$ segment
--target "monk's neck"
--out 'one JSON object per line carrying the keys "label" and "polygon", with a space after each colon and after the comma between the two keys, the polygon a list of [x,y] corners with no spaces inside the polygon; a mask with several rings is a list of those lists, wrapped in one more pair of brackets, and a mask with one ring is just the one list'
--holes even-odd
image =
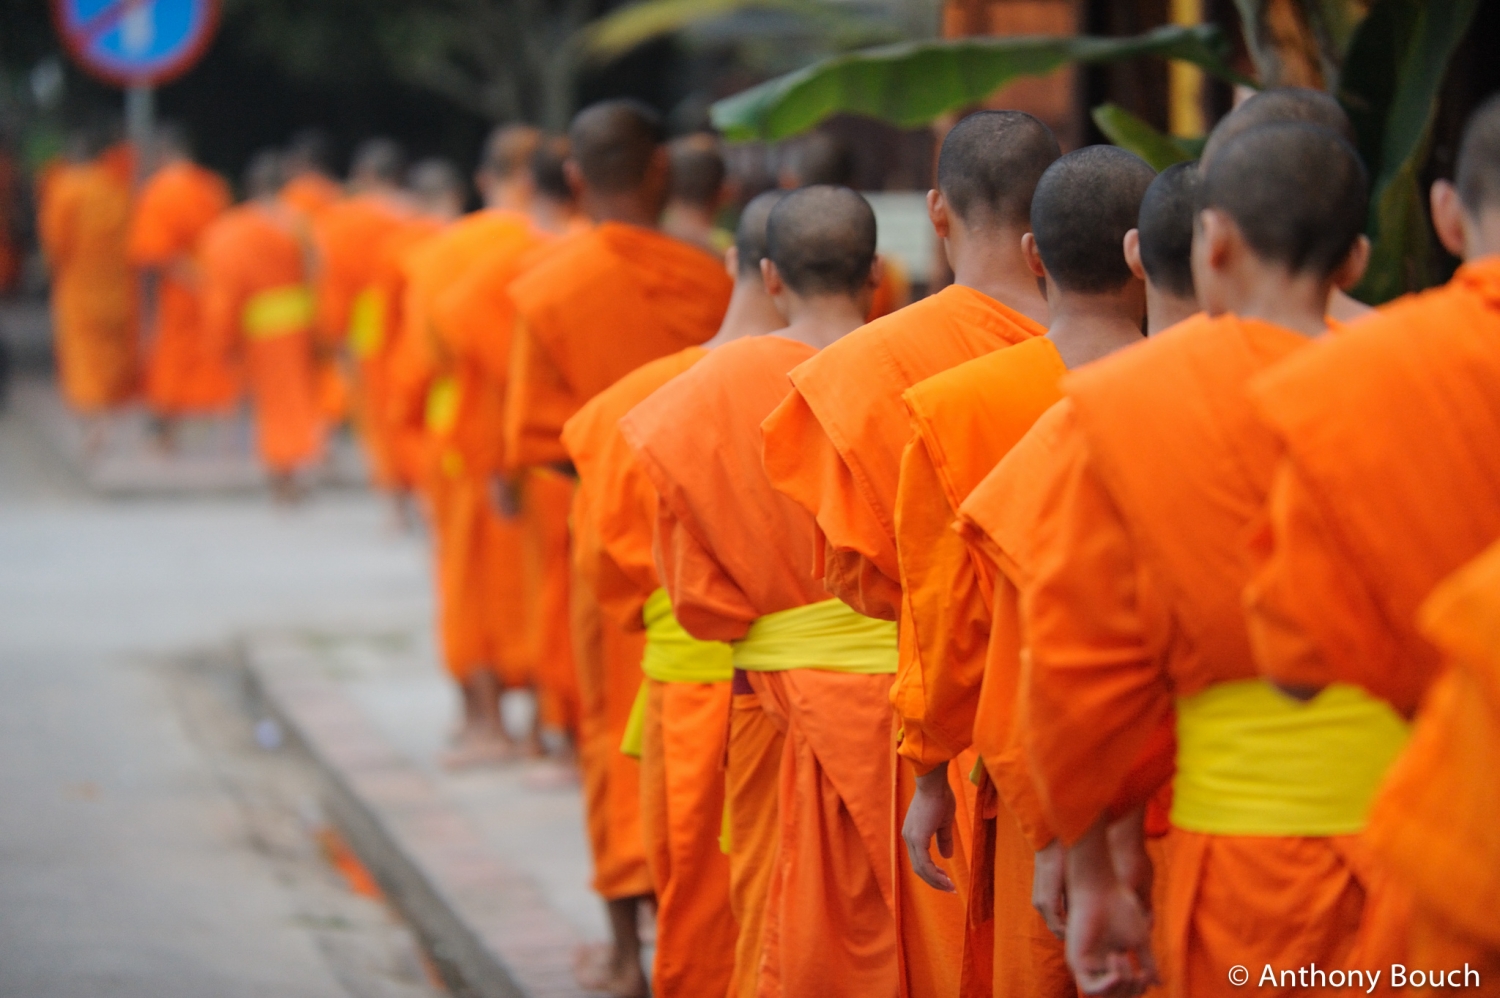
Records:
{"label": "monk's neck", "polygon": [[830,295],[812,299],[803,299],[788,309],[788,324],[776,334],[798,341],[820,350],[865,324],[868,308],[861,309],[859,301],[842,296]]}
{"label": "monk's neck", "polygon": [[584,208],[589,217],[596,223],[611,222],[651,229],[657,228],[660,215],[660,206],[649,204],[634,192],[619,194],[607,194],[589,190],[584,196]]}
{"label": "monk's neck", "polygon": [[1188,318],[1201,310],[1196,300],[1192,298],[1184,298],[1170,294],[1155,287],[1148,282],[1146,294],[1147,312],[1147,336],[1154,336]]}
{"label": "monk's neck", "polygon": [[572,218],[570,206],[545,196],[537,196],[533,200],[527,213],[536,229],[553,234],[561,234],[566,231]]}
{"label": "monk's neck", "polygon": [[1050,322],[1050,314],[1046,300],[1022,253],[1021,238],[1024,232],[1008,228],[969,237],[959,246],[950,245],[950,262],[953,268],[955,284],[973,289],[1044,325]]}
{"label": "monk's neck", "polygon": [[1327,305],[1331,288],[1328,280],[1296,274],[1271,276],[1265,279],[1247,281],[1221,302],[1223,309],[1243,319],[1262,321],[1311,337],[1319,336],[1327,331]]}
{"label": "monk's neck", "polygon": [[745,277],[737,280],[727,309],[719,330],[704,346],[713,348],[740,338],[767,334],[781,329],[786,326],[786,320],[777,309],[756,277]]}
{"label": "monk's neck", "polygon": [[1142,338],[1140,312],[1117,305],[1111,308],[1096,300],[1106,296],[1078,296],[1084,300],[1076,302],[1069,300],[1069,296],[1053,296],[1053,321],[1046,335],[1058,352],[1066,367],[1071,370],[1101,358],[1117,350],[1140,342]]}

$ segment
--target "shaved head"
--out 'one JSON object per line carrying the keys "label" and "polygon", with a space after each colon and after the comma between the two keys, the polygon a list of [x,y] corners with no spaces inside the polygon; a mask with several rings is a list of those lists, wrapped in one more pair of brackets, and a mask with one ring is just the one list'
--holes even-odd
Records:
{"label": "shaved head", "polygon": [[765,192],[752,199],[742,211],[735,233],[735,245],[737,253],[739,274],[743,276],[760,275],[760,261],[767,257],[768,224],[771,213],[786,196],[786,192],[774,190]]}
{"label": "shaved head", "polygon": [[652,160],[665,138],[665,130],[660,116],[648,106],[636,100],[619,99],[600,102],[582,110],[574,119],[569,131],[573,160],[587,185],[602,194],[624,194],[633,192],[644,182]]}
{"label": "shaved head", "polygon": [[262,149],[252,156],[243,174],[243,182],[246,196],[253,199],[273,196],[280,190],[286,179],[283,155],[272,149]]}
{"label": "shaved head", "polygon": [[388,137],[376,137],[363,141],[356,149],[351,160],[350,173],[352,178],[394,185],[399,183],[405,167],[405,155],[400,145]]}
{"label": "shaved head", "polygon": [[1368,204],[1368,176],[1357,153],[1345,139],[1329,130],[1304,123],[1267,124],[1239,133],[1223,143],[1213,160],[1202,171],[1199,194],[1199,209],[1217,209],[1231,217],[1256,255],[1265,260],[1283,265],[1294,274],[1310,273],[1325,279],[1341,265],[1364,228]]}
{"label": "shaved head", "polygon": [[767,255],[791,291],[804,296],[858,293],[868,280],[876,249],[876,221],[872,208],[862,196],[847,187],[816,185],[787,193],[771,210],[767,225]]}
{"label": "shaved head", "polygon": [[1136,225],[1142,198],[1155,177],[1155,171],[1139,157],[1115,146],[1095,145],[1064,155],[1049,166],[1037,183],[1030,210],[1030,223],[1039,253],[1050,277],[1062,290],[1079,293],[1098,293],[1116,290],[1133,278],[1122,251],[1124,235]]}
{"label": "shaved head", "polygon": [[1477,217],[1485,210],[1500,210],[1500,95],[1495,95],[1482,103],[1470,117],[1466,125],[1457,163],[1456,186],[1461,201],[1466,211]]}
{"label": "shaved head", "polygon": [[500,179],[508,179],[527,169],[531,158],[542,141],[541,130],[528,125],[504,125],[492,130],[486,140],[480,170]]}
{"label": "shaved head", "polygon": [[1051,130],[1035,117],[1020,111],[979,111],[964,118],[946,135],[939,157],[937,183],[951,210],[969,227],[979,229],[1002,228],[1025,228],[1029,223],[1033,192],[1044,171],[1062,155],[1059,145]]}
{"label": "shaved head", "polygon": [[1191,265],[1192,238],[1196,211],[1199,169],[1196,163],[1180,163],[1166,169],[1151,183],[1142,200],[1137,223],[1141,262],[1151,283],[1177,298],[1191,298],[1196,295]]}
{"label": "shaved head", "polygon": [[450,160],[434,157],[423,159],[414,164],[407,176],[407,187],[420,199],[428,202],[443,198],[454,197],[462,200],[467,193],[463,176]]}
{"label": "shaved head", "polygon": [[676,139],[669,144],[670,181],[669,194],[671,200],[711,211],[719,205],[726,174],[726,165],[716,138],[709,133],[697,133]]}
{"label": "shaved head", "polygon": [[1355,132],[1347,114],[1337,100],[1323,91],[1301,87],[1282,87],[1262,91],[1249,98],[1221,120],[1211,133],[1201,155],[1201,163],[1208,164],[1227,141],[1244,132],[1263,125],[1279,123],[1303,123],[1323,128],[1336,134],[1352,146],[1356,143]]}
{"label": "shaved head", "polygon": [[789,149],[788,179],[792,186],[829,185],[849,186],[853,178],[853,157],[847,145],[839,138],[825,132],[814,132],[802,138]]}
{"label": "shaved head", "polygon": [[319,128],[309,128],[298,131],[291,137],[286,150],[286,167],[292,170],[313,169],[326,172],[330,170],[332,158],[332,142],[327,132]]}
{"label": "shaved head", "polygon": [[570,202],[573,196],[565,174],[564,165],[569,155],[569,144],[567,139],[560,136],[551,136],[542,140],[531,157],[529,166],[533,183],[538,194],[557,202]]}

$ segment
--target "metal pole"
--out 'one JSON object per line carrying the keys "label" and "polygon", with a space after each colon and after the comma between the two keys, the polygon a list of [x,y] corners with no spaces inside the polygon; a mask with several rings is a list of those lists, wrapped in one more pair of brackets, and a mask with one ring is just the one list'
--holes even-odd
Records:
{"label": "metal pole", "polygon": [[127,137],[136,152],[136,173],[135,182],[137,186],[145,181],[148,170],[148,161],[152,153],[152,140],[155,124],[155,87],[149,84],[133,84],[126,89],[125,112]]}

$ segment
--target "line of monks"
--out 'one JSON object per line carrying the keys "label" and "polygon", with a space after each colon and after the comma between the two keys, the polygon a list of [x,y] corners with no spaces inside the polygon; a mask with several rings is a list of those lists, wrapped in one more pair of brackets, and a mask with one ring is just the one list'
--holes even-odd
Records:
{"label": "line of monks", "polygon": [[610,100],[581,111],[564,141],[513,127],[491,137],[476,178],[486,207],[458,217],[458,177],[432,163],[400,196],[386,175],[312,217],[317,266],[310,270],[277,160],[251,164],[248,203],[216,220],[199,250],[210,327],[237,330],[269,463],[315,450],[337,357],[352,371],[349,405],[382,489],[418,495],[432,529],[443,657],[465,699],[452,765],[497,762],[538,748],[510,741],[498,709],[503,691],[534,687],[543,727],[568,735],[581,774],[597,891],[608,909],[613,942],[578,955],[579,983],[614,996],[646,995],[639,916],[655,900],[652,995],[754,998],[1302,994],[1465,988],[1500,995],[1500,418],[1500,97],[1474,112],[1451,180],[1431,187],[1433,227],[1463,264],[1447,285],[1370,310],[1346,295],[1365,270],[1370,182],[1342,108],[1324,93],[1287,88],[1252,96],[1218,125],[1198,162],[1160,172],[1112,146],[1063,153],[1046,125],[1019,111],[971,113],[944,138],[927,207],[954,283],[897,309],[869,203],[844,185],[816,182],[755,197],[721,256],[711,217],[724,166],[711,142],[666,143],[659,117],[635,102]]}

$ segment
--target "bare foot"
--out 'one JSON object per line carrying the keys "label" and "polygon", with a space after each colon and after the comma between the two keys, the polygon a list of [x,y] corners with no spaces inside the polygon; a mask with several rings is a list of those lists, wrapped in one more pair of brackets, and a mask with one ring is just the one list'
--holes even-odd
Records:
{"label": "bare foot", "polygon": [[459,737],[457,745],[442,756],[441,763],[447,770],[457,770],[502,764],[514,760],[517,756],[517,748],[511,740],[502,734],[475,731],[471,729]]}
{"label": "bare foot", "polygon": [[615,998],[646,998],[649,992],[644,974],[639,964],[627,967],[619,957],[614,946],[607,944],[593,944],[579,947],[574,954],[574,979],[583,990],[609,995]]}

